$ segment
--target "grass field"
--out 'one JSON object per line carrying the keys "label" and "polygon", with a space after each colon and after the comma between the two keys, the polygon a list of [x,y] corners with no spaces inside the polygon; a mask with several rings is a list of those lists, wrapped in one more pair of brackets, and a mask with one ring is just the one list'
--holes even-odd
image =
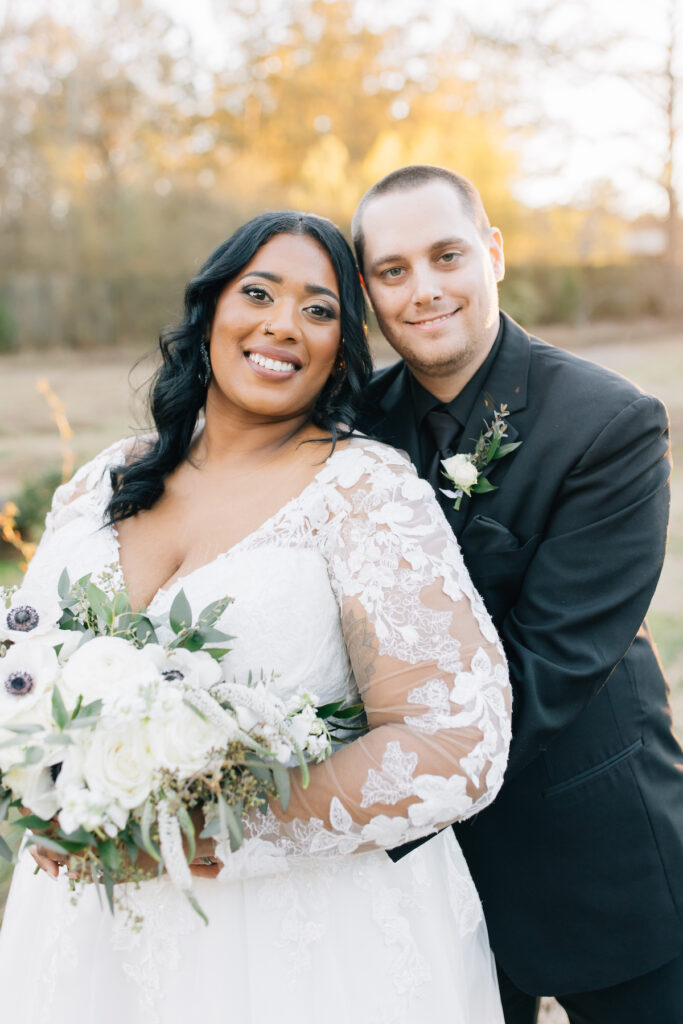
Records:
{"label": "grass field", "polygon": [[[65,405],[74,434],[73,445],[77,464],[99,451],[102,447],[144,425],[143,402],[130,389],[141,384],[152,371],[153,361],[147,358],[129,375],[130,368],[140,356],[140,352],[120,349],[109,352],[95,351],[31,353],[0,357],[0,502],[15,496],[24,481],[34,479],[43,471],[60,467],[60,441],[49,408],[35,386],[44,377]],[[650,321],[628,325],[604,324],[577,329],[559,327],[541,332],[547,340],[606,366],[632,379],[643,389],[660,397],[669,407],[675,463],[669,548],[665,568],[648,618],[671,683],[675,719],[683,735],[683,472],[680,467],[683,460],[683,353],[681,326]],[[20,576],[16,562],[0,559],[0,583],[14,582]],[[0,907],[10,872],[0,863]],[[381,363],[391,359],[386,349],[377,345],[376,355]]]}

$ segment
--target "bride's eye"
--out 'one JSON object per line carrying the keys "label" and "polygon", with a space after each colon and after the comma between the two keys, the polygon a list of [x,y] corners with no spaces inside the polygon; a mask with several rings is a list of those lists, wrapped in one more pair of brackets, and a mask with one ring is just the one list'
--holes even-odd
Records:
{"label": "bride's eye", "polygon": [[326,306],[317,304],[307,307],[306,306],[306,311],[312,315],[315,319],[326,320],[337,320],[337,315],[336,311]]}
{"label": "bride's eye", "polygon": [[258,302],[264,302],[270,299],[270,295],[265,288],[255,285],[245,285],[241,290],[243,294],[253,299]]}

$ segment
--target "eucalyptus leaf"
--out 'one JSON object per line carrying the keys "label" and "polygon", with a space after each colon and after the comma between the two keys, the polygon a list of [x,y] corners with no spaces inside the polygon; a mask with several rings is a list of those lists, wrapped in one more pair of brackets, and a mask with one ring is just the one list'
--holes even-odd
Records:
{"label": "eucalyptus leaf", "polygon": [[107,870],[103,870],[102,876],[102,880],[107,898],[108,904],[112,915],[114,915],[114,880]]}
{"label": "eucalyptus leaf", "polygon": [[93,583],[89,583],[87,589],[87,598],[89,603],[97,618],[107,625],[111,624],[113,620],[113,606],[111,601],[104,591],[103,591]]}
{"label": "eucalyptus leaf", "polygon": [[157,641],[156,635],[153,627],[149,619],[145,616],[141,616],[135,630],[135,634],[137,638],[143,645],[147,643],[156,643]]}
{"label": "eucalyptus leaf", "polygon": [[0,855],[3,859],[12,863],[14,860],[14,856],[12,850],[2,836],[0,836]]}
{"label": "eucalyptus leaf", "polygon": [[198,618],[198,623],[201,627],[213,625],[222,615],[234,599],[226,597],[212,602],[205,607],[201,612]]}
{"label": "eucalyptus leaf", "polygon": [[105,869],[115,875],[121,870],[121,857],[113,839],[109,838],[97,844],[97,853],[99,858]]}
{"label": "eucalyptus leaf", "polygon": [[245,765],[253,776],[260,781],[268,783],[272,783],[272,774],[270,766],[259,759],[248,756],[245,756]]}
{"label": "eucalyptus leaf", "polygon": [[221,824],[219,818],[212,818],[206,823],[199,836],[201,838],[211,838],[221,833]]}
{"label": "eucalyptus leaf", "polygon": [[83,827],[79,827],[79,828],[70,833],[65,833],[60,829],[59,835],[60,839],[70,843],[79,844],[81,847],[93,843],[94,839],[94,835]]}
{"label": "eucalyptus leaf", "polygon": [[192,907],[201,918],[207,926],[209,921],[206,915],[199,904],[195,896],[191,890],[185,890],[184,894]]}
{"label": "eucalyptus leaf", "polygon": [[15,823],[17,828],[22,828],[41,831],[49,828],[51,824],[50,820],[45,820],[34,814],[21,816]]}
{"label": "eucalyptus leaf", "polygon": [[242,822],[240,816],[231,805],[227,803],[220,793],[218,797],[219,807],[219,813],[221,820],[221,827],[223,832],[227,831],[229,835],[231,851],[234,852],[241,846],[244,836]]}
{"label": "eucalyptus leaf", "polygon": [[188,849],[187,858],[188,862],[194,860],[196,851],[195,828],[190,815],[185,805],[181,804],[176,813],[179,824],[188,841]]}
{"label": "eucalyptus leaf", "polygon": [[29,766],[37,764],[41,761],[44,755],[44,748],[37,746],[31,746],[26,749],[24,759],[23,766]]}
{"label": "eucalyptus leaf", "polygon": [[149,798],[144,805],[141,823],[141,836],[144,850],[156,861],[160,861],[160,855],[156,847],[151,838],[151,830],[156,818],[156,811],[152,802]]}
{"label": "eucalyptus leaf", "polygon": [[523,442],[519,441],[517,442],[512,442],[504,444],[499,447],[495,457],[497,460],[504,457],[520,447]]}
{"label": "eucalyptus leaf", "polygon": [[71,592],[71,585],[68,573],[65,567],[60,575],[57,586],[58,594],[59,598],[65,601],[69,599]]}
{"label": "eucalyptus leaf", "polygon": [[339,709],[343,707],[344,702],[343,699],[323,705],[316,709],[318,717],[324,719],[334,715]]}
{"label": "eucalyptus leaf", "polygon": [[78,704],[74,712],[72,720],[72,724],[85,720],[97,719],[102,709],[103,703],[102,699],[99,698],[86,705]]}
{"label": "eucalyptus leaf", "polygon": [[191,628],[192,622],[192,614],[191,607],[182,587],[172,602],[169,614],[169,620],[171,627],[176,634],[180,633],[182,630]]}
{"label": "eucalyptus leaf", "polygon": [[45,739],[45,744],[52,747],[57,746],[73,745],[74,741],[67,733],[56,734],[48,735]]}
{"label": "eucalyptus leaf", "polygon": [[498,488],[490,483],[485,477],[480,477],[476,484],[471,489],[471,493],[483,494],[497,490]]}
{"label": "eucalyptus leaf", "polygon": [[201,639],[203,643],[221,642],[229,640],[234,638],[227,634],[210,626],[206,626],[196,631],[196,635]]}
{"label": "eucalyptus leaf", "polygon": [[95,631],[89,628],[84,630],[77,649],[79,649],[87,642],[95,638]]}
{"label": "eucalyptus leaf", "polygon": [[131,613],[132,609],[128,595],[125,591],[120,591],[115,594],[112,608],[114,617],[114,619],[126,613]]}
{"label": "eucalyptus leaf", "polygon": [[0,798],[0,823],[6,819],[12,800],[12,794],[10,791],[6,791]]}
{"label": "eucalyptus leaf", "polygon": [[289,804],[291,787],[290,775],[288,769],[278,763],[274,763],[271,768],[277,791],[283,810],[286,811]]}
{"label": "eucalyptus leaf", "polygon": [[48,837],[40,835],[31,835],[26,840],[26,845],[39,845],[45,847],[45,848],[61,854],[67,854],[70,852],[66,846],[59,842]]}
{"label": "eucalyptus leaf", "polygon": [[62,698],[58,686],[55,684],[53,688],[51,705],[52,709],[52,717],[60,730],[64,730],[69,723],[70,717]]}
{"label": "eucalyptus leaf", "polygon": [[205,648],[206,653],[210,655],[214,660],[219,661],[227,654],[231,652],[229,648]]}
{"label": "eucalyptus leaf", "polygon": [[[5,730],[19,735],[26,734],[26,735],[42,731],[42,727],[40,725],[27,723],[19,723],[12,725],[4,725],[1,727]],[[17,741],[12,741],[10,742],[14,743]]]}

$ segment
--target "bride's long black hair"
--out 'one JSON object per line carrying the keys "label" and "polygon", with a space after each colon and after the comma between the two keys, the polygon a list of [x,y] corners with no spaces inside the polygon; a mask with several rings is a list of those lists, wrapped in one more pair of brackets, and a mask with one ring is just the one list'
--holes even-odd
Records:
{"label": "bride's long black hair", "polygon": [[218,299],[225,288],[269,240],[280,234],[307,235],[321,245],[328,254],[335,271],[340,291],[341,331],[345,368],[328,379],[310,414],[310,421],[325,430],[332,445],[353,431],[362,394],[372,369],[365,322],[365,306],[358,273],[351,250],[340,231],[328,219],[292,211],[262,213],[242,226],[212,254],[186,288],[183,319],[177,324],[164,330],[159,340],[163,363],[152,379],[149,404],[157,435],[153,443],[138,457],[112,471],[112,495],[105,517],[110,524],[123,520],[153,506],[162,495],[166,477],[187,457],[199,415],[206,402],[207,386],[202,380],[201,348],[210,331]]}

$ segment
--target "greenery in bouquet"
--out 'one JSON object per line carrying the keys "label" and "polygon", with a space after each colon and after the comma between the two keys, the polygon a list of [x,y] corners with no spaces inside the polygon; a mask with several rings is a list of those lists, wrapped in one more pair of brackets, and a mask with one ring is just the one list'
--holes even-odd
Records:
{"label": "greenery in bouquet", "polygon": [[[307,762],[323,760],[331,751],[331,733],[342,728],[342,741],[353,732],[360,708],[343,708],[339,702],[317,710],[315,696],[301,693],[283,701],[270,677],[251,675],[243,682],[226,679],[222,662],[231,638],[216,626],[231,601],[228,597],[211,603],[195,618],[182,589],[164,618],[132,609],[125,588],[114,585],[116,573],[104,574],[98,587],[89,575],[73,583],[63,572],[55,595],[32,594],[27,588],[0,591],[0,822],[13,806],[21,812],[28,843],[37,843],[63,856],[71,874],[102,886],[113,911],[116,882],[138,882],[164,870],[206,920],[193,894],[189,864],[194,858],[197,835],[228,837],[233,851],[243,842],[243,816],[252,809],[266,810],[269,799],[277,796],[286,810],[289,799],[289,766],[299,764],[304,786],[308,781]],[[0,838],[0,855],[12,856]]]}

